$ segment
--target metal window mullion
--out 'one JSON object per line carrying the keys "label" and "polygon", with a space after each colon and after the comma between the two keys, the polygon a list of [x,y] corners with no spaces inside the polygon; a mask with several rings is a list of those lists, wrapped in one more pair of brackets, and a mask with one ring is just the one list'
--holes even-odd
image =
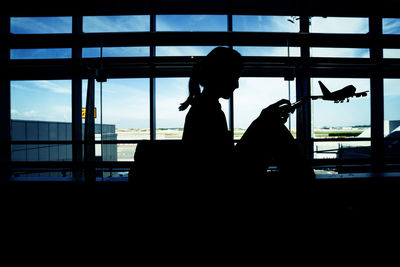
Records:
{"label": "metal window mullion", "polygon": [[[231,137],[233,141],[234,137],[234,93],[232,93],[232,95],[229,101],[229,129],[231,132]],[[232,14],[230,11],[227,15],[227,31],[230,33],[234,32],[233,31],[233,21]],[[231,41],[230,39],[229,46],[232,50],[233,48],[233,46]]]}
{"label": "metal window mullion", "polygon": [[370,47],[370,56],[374,64],[374,68],[371,74],[370,84],[371,114],[371,150],[374,167],[374,171],[378,172],[383,171],[384,163],[384,111],[383,75],[380,62],[381,63],[383,59],[383,49],[381,41],[382,37],[382,17],[369,17],[369,33],[371,40],[372,47]]}
{"label": "metal window mullion", "polygon": [[[313,152],[313,143],[311,139],[312,124],[311,121],[311,104],[307,103],[297,110],[296,128],[296,132],[297,138],[302,145],[305,153],[308,158],[312,158]],[[296,72],[296,101],[306,97],[310,96],[310,75],[308,69],[309,62],[310,56],[310,48],[309,44],[302,44],[300,49],[301,51],[301,57],[303,60],[304,64],[297,67]],[[305,15],[300,16],[300,33],[309,33],[309,17]]]}
{"label": "metal window mullion", "polygon": [[[155,75],[155,68],[154,64],[155,54],[155,43],[150,44],[150,75],[149,79],[150,91],[150,140],[155,140],[156,138],[156,96]],[[156,30],[156,15],[151,13],[150,18],[150,32],[155,32]]]}
{"label": "metal window mullion", "polygon": [[10,86],[10,80],[5,73],[7,73],[9,63],[10,59],[10,49],[8,40],[10,36],[10,16],[0,16],[0,34],[3,38],[1,39],[7,44],[1,46],[0,51],[0,65],[3,71],[0,75],[0,88],[2,93],[2,97],[0,99],[0,124],[2,125],[2,129],[0,132],[0,161],[2,168],[2,174],[0,180],[7,180],[10,178],[11,174],[8,163],[12,162],[11,161],[11,119]]}
{"label": "metal window mullion", "polygon": [[[82,58],[82,48],[81,43],[78,43],[79,37],[83,32],[82,28],[83,24],[82,16],[73,16],[72,21],[72,33],[73,37],[72,56],[73,65],[72,90],[72,147],[72,160],[77,163],[82,161],[82,127],[82,82],[80,72],[79,63]],[[82,180],[82,171],[75,169],[73,176],[78,180]]]}

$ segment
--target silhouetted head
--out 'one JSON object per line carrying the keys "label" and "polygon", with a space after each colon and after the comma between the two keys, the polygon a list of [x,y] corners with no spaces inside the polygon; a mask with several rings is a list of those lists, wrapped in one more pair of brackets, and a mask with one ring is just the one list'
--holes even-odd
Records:
{"label": "silhouetted head", "polygon": [[204,87],[203,91],[217,99],[221,98],[228,99],[232,96],[233,91],[239,86],[239,79],[243,66],[242,58],[239,52],[227,47],[216,47],[201,61],[194,66],[192,70],[192,74],[189,81],[189,96],[185,102],[181,104],[179,110],[185,110],[201,92],[200,86]]}

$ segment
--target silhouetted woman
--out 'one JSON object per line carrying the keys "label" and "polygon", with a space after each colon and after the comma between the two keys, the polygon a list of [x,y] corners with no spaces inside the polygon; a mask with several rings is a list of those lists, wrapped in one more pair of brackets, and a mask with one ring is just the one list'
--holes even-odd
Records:
{"label": "silhouetted woman", "polygon": [[189,83],[189,96],[178,109],[182,111],[191,106],[186,116],[183,135],[183,142],[186,149],[185,158],[185,164],[188,168],[189,176],[195,176],[213,181],[249,176],[248,178],[263,176],[268,166],[274,159],[280,170],[280,173],[287,177],[294,175],[300,179],[298,176],[306,176],[310,178],[314,176],[312,169],[307,165],[292,136],[284,124],[288,117],[288,112],[284,109],[291,103],[287,100],[281,100],[263,110],[258,118],[252,123],[236,146],[234,146],[232,135],[228,130],[226,118],[219,102],[219,98],[228,99],[233,95],[233,91],[239,87],[239,80],[243,66],[242,57],[237,51],[224,47],[216,47],[205,58],[193,67]]}

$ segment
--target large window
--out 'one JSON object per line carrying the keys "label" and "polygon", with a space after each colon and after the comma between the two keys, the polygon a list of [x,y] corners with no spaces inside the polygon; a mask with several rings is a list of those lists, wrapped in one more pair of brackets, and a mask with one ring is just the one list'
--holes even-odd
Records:
{"label": "large window", "polygon": [[[377,127],[384,131],[385,158],[399,160],[398,137],[400,116],[398,112],[400,84],[398,74],[400,47],[396,47],[400,26],[400,18],[382,18],[382,42],[370,43],[359,42],[369,35],[375,21],[365,17],[330,17],[314,16],[302,19],[298,16],[278,16],[239,14],[192,14],[139,14],[135,15],[86,16],[78,17],[67,16],[55,17],[10,17],[10,45],[9,50],[11,81],[11,121],[12,161],[72,161],[72,148],[73,124],[82,123],[82,139],[84,135],[85,120],[73,121],[71,116],[86,106],[88,70],[102,66],[108,81],[101,83],[95,81],[95,120],[96,162],[112,161],[119,166],[133,160],[137,144],[145,140],[174,142],[182,139],[185,117],[188,111],[178,111],[179,105],[188,97],[188,83],[192,65],[219,45],[233,48],[244,56],[244,70],[233,100],[220,100],[229,127],[233,132],[234,140],[238,141],[254,119],[258,117],[262,110],[281,99],[288,99],[294,103],[299,95],[323,96],[319,83],[320,80],[332,93],[352,84],[358,92],[367,91],[366,96],[345,98],[343,102],[317,99],[291,115],[286,125],[296,139],[301,140],[307,154],[317,166],[330,162],[369,160],[371,164],[375,151]],[[41,170],[36,172],[21,170],[13,175],[23,177],[49,177],[72,176],[72,172]],[[370,79],[377,71],[377,61],[381,67],[384,87],[383,100],[371,98],[371,91],[379,90],[380,83]],[[363,171],[370,169],[345,168],[330,164],[326,170],[332,173]],[[73,94],[82,83],[82,106],[74,106]],[[126,175],[126,171],[109,171],[103,176],[112,177]],[[188,38],[196,35],[203,37],[198,43]],[[229,38],[216,43],[215,36],[220,35]],[[383,116],[372,116],[371,112],[385,111]],[[378,54],[381,49],[384,58],[374,61]],[[325,36],[335,39],[333,43],[323,40]],[[284,80],[285,76],[294,76],[292,81]],[[50,42],[43,42],[42,37]]]}

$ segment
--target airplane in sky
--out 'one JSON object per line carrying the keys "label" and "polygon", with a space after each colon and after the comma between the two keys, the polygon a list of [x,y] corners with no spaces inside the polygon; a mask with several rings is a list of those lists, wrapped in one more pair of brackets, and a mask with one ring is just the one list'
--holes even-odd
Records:
{"label": "airplane in sky", "polygon": [[349,102],[349,98],[352,97],[365,97],[369,91],[365,91],[356,93],[356,89],[353,85],[349,85],[339,90],[332,92],[330,92],[326,86],[320,81],[318,81],[320,87],[323,95],[315,96],[311,96],[311,100],[320,99],[334,101],[334,103],[343,103],[347,98],[347,102]]}

